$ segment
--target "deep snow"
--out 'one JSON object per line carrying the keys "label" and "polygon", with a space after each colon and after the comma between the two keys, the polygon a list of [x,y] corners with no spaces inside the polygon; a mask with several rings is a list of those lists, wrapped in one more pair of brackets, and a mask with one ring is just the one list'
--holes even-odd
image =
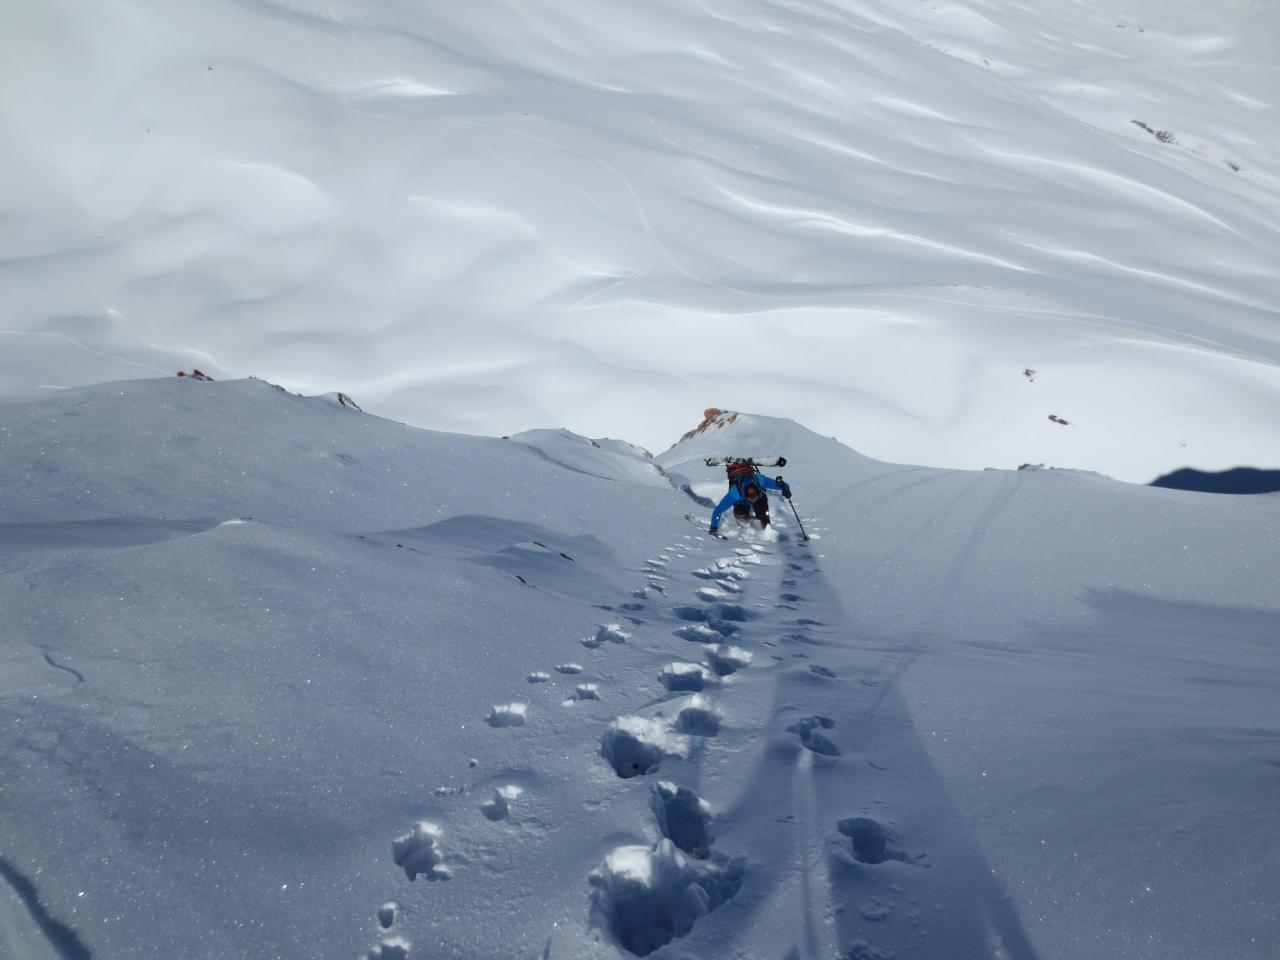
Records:
{"label": "deep snow", "polygon": [[681,0],[427,4],[405,0],[132,0],[115,4],[48,0],[3,5],[0,179],[0,393],[9,395],[199,367],[216,376],[257,374],[307,392],[346,389],[371,411],[427,427],[495,435],[554,424],[660,447],[687,428],[690,411],[717,405],[787,416],[885,460],[970,469],[1044,462],[1144,482],[1176,468],[1280,467],[1278,314],[1280,245],[1279,5],[1273,1],[1125,0],[1104,5],[1046,0]]}
{"label": "deep snow", "polygon": [[[880,463],[785,420],[726,414],[652,461],[631,446],[548,431],[502,440],[426,432],[252,381],[208,383],[173,379],[110,384],[0,405],[0,859],[0,944],[14,957],[408,956],[421,957],[660,957],[943,958],[1270,958],[1280,940],[1274,798],[1280,759],[1279,498],[1216,496],[1133,486],[1070,470],[958,471]],[[710,496],[724,487],[704,455],[784,452],[808,544],[778,499],[770,533],[726,524],[733,540],[712,540],[700,526],[707,512],[679,488]]]}

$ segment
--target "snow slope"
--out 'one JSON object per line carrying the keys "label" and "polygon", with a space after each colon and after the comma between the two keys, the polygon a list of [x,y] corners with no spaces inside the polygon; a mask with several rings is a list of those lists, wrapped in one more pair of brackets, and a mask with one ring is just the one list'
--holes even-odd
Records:
{"label": "snow slope", "polygon": [[[256,382],[165,380],[108,384],[0,406],[0,730],[0,953],[23,957],[526,957],[1269,958],[1280,939],[1271,853],[1280,837],[1272,809],[1280,746],[1278,497],[1211,496],[1131,486],[1072,471],[949,471],[880,463],[785,420],[726,414],[652,461],[628,445],[545,431],[504,440],[425,432]],[[703,455],[783,452],[810,543],[776,501],[773,532],[728,526],[730,542],[705,536],[705,511],[677,487],[719,492]]]}
{"label": "snow slope", "polygon": [[1176,468],[1280,467],[1277,263],[1280,259],[1279,6],[1273,0],[1082,3],[970,0],[714,0],[563,4],[506,0],[432,6],[398,0],[224,0],[85,5],[51,0],[4,8],[0,178],[0,393],[11,395],[197,366],[216,376],[256,374],[311,393],[338,385],[374,412],[432,428],[498,435],[559,424],[586,435],[616,433],[656,449],[687,427],[688,412],[716,404],[794,418],[885,460],[968,468],[1047,462],[1144,482]]}

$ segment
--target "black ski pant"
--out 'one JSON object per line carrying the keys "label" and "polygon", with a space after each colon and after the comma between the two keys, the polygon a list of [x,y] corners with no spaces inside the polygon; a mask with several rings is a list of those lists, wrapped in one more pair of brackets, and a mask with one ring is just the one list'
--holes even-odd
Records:
{"label": "black ski pant", "polygon": [[767,527],[769,523],[769,506],[767,497],[763,494],[753,503],[746,500],[741,500],[734,504],[733,511],[736,518],[744,521],[749,518],[753,510],[762,527]]}

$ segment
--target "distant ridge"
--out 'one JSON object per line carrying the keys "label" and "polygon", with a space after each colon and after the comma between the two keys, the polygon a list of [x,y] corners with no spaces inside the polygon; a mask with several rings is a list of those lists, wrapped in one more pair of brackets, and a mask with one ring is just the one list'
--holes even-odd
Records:
{"label": "distant ridge", "polygon": [[1265,470],[1248,467],[1237,467],[1226,471],[1214,472],[1199,471],[1193,468],[1184,468],[1164,475],[1151,482],[1150,486],[1210,493],[1227,494],[1251,494],[1268,493],[1280,491],[1280,470]]}

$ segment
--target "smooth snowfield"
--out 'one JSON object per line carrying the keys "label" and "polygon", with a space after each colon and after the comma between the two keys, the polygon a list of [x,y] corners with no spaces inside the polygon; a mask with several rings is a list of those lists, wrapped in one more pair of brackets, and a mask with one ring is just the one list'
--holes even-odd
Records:
{"label": "smooth snowfield", "polygon": [[[0,407],[0,945],[13,957],[675,957],[923,958],[1270,958],[1280,937],[1274,803],[1280,759],[1279,497],[1214,496],[1126,485],[1088,474],[1058,471],[952,471],[879,463],[786,420],[725,415],[651,462],[628,445],[546,432],[504,440],[425,432],[256,381],[209,383],[173,379],[107,384]],[[724,485],[700,458],[736,452],[785,453],[808,543],[779,499],[768,534],[726,522],[729,542],[704,535],[705,511],[677,487],[708,494]]]}
{"label": "smooth snowfield", "polygon": [[1178,468],[1280,467],[1280,281],[1279,4],[1177,0],[1107,3],[867,0],[604,0],[569,5],[541,0],[428,5],[404,0],[218,0],[92,4],[45,0],[4,5],[0,173],[0,395],[200,368],[216,377],[258,375],[308,393],[342,388],[373,412],[423,426],[497,436],[551,424],[662,448],[688,427],[689,411],[717,405],[787,416],[885,460],[969,469],[1045,462],[1142,482]]}

